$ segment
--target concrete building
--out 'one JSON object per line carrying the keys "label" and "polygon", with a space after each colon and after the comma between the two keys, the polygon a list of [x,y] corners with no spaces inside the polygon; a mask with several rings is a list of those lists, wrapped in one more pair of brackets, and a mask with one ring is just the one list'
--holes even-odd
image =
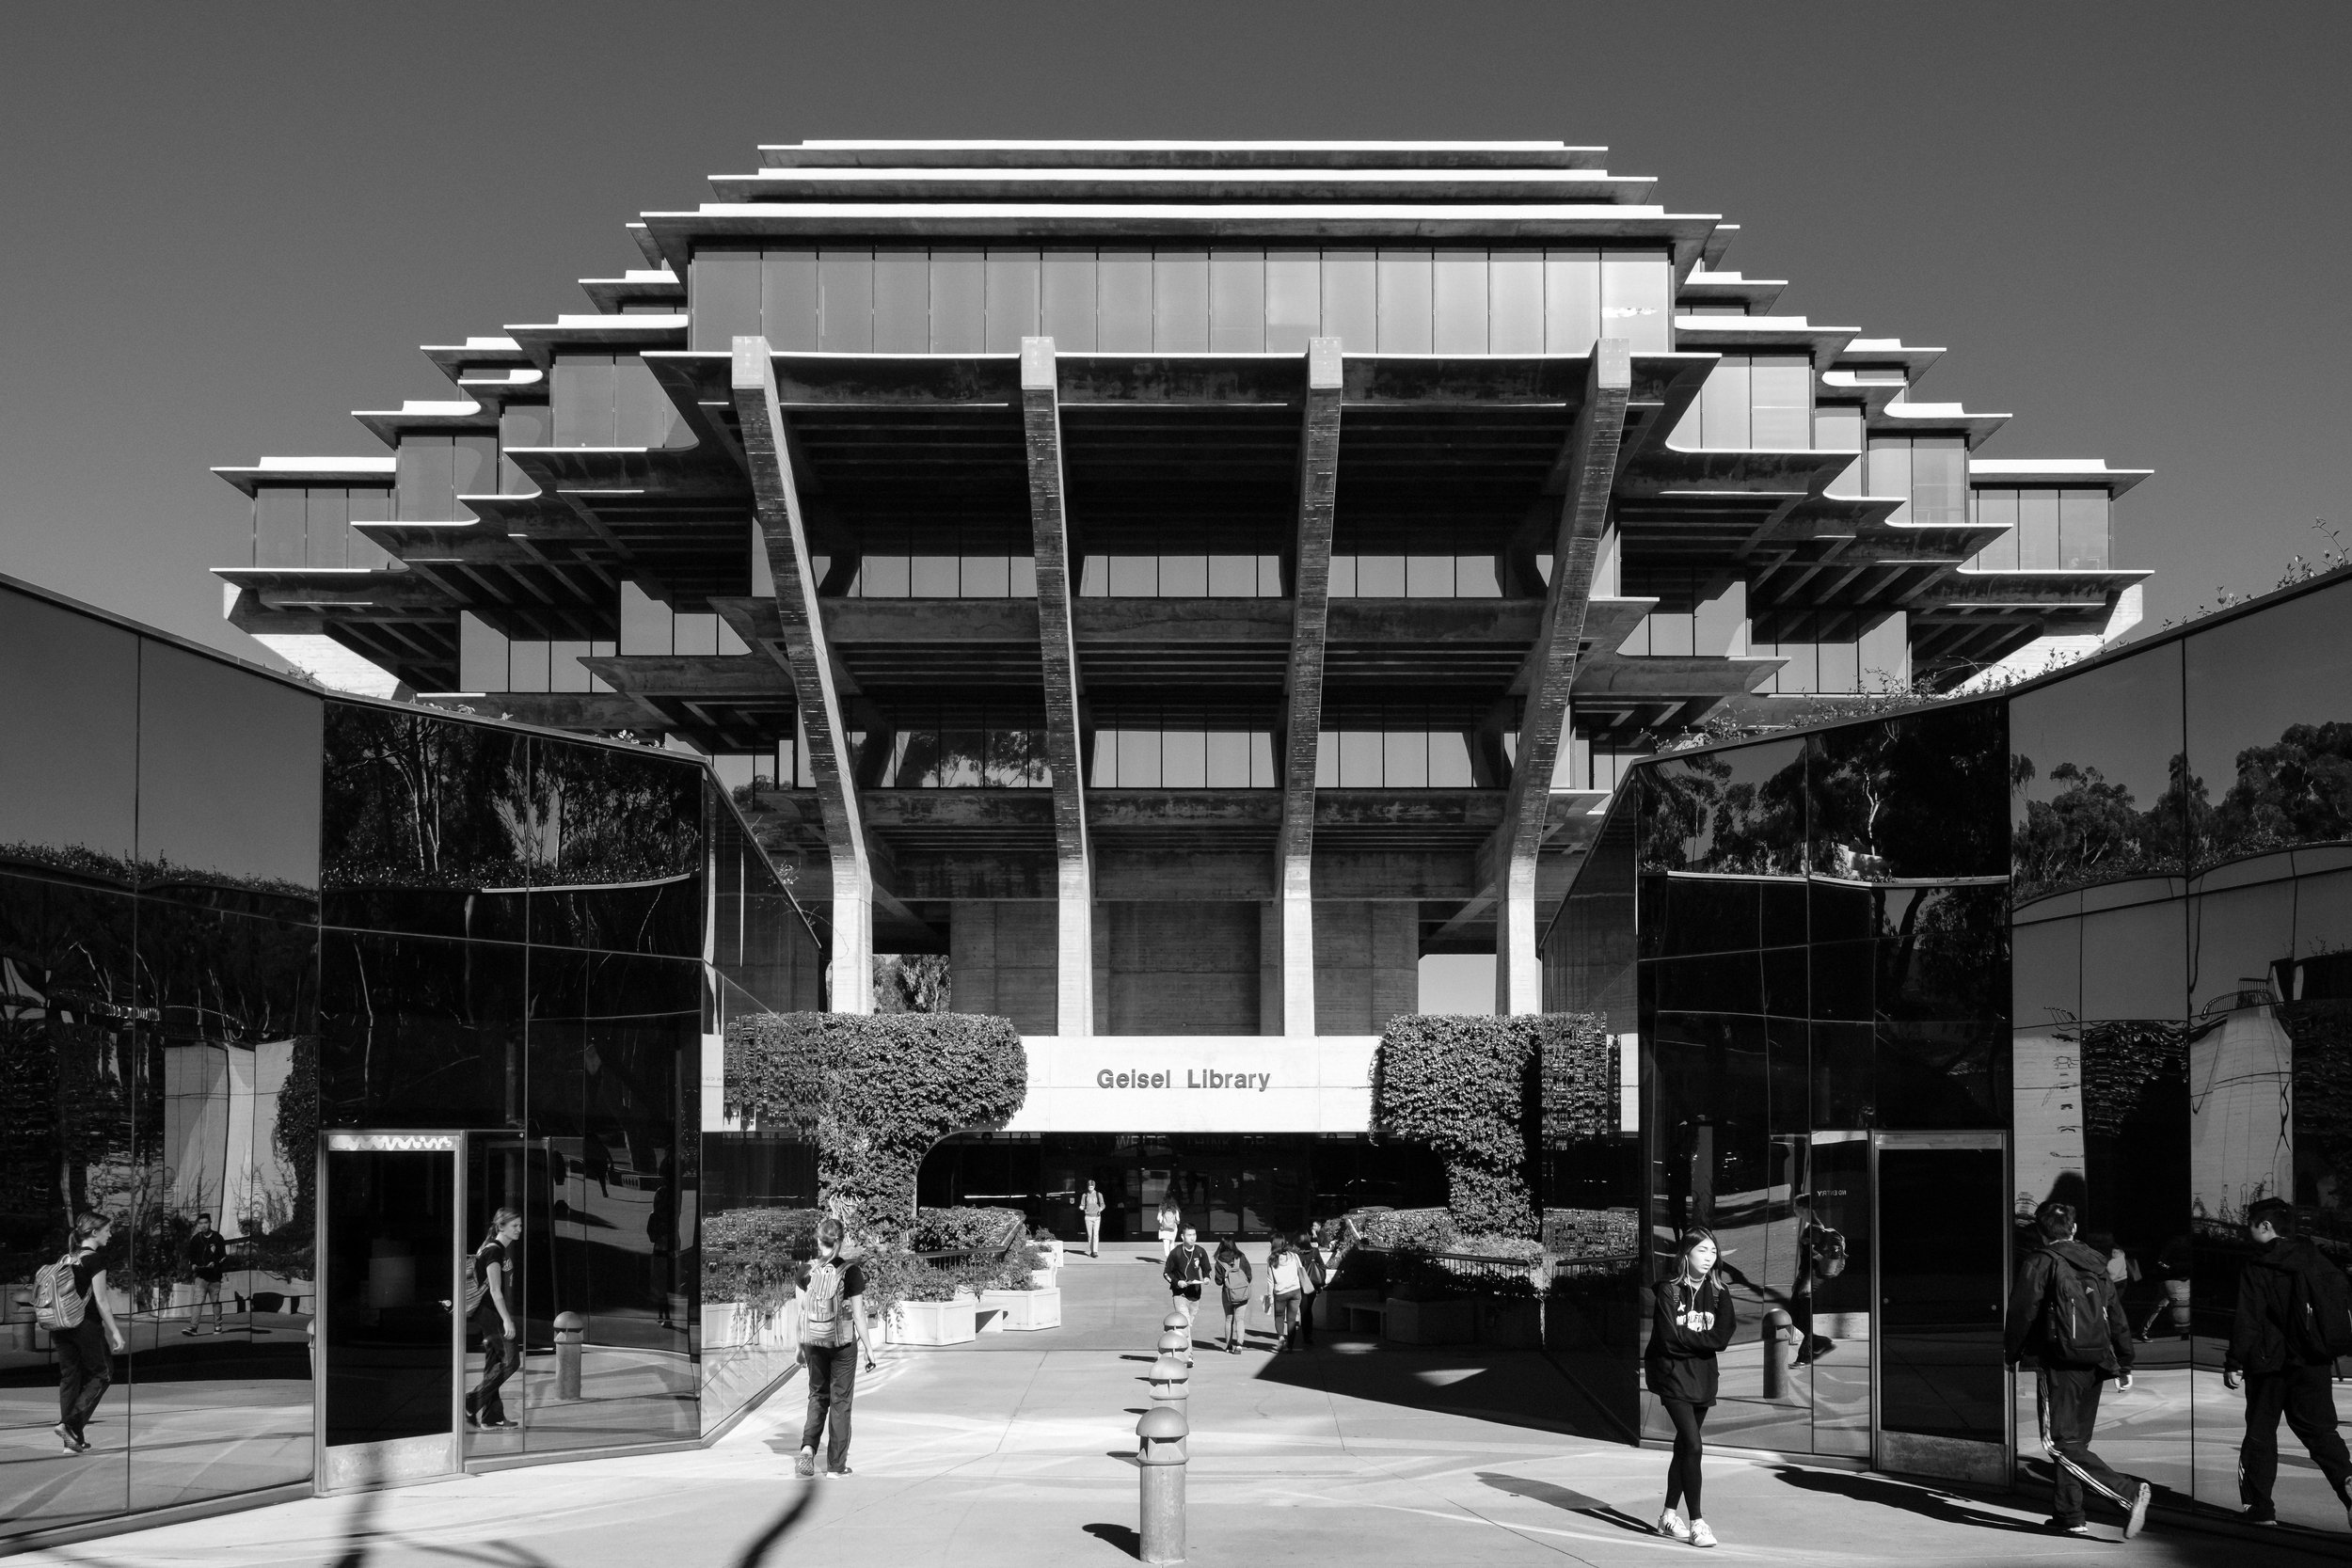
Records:
{"label": "concrete building", "polygon": [[1963,683],[1996,666],[2108,641],[2137,620],[2140,574],[2112,564],[2110,507],[2139,471],[1973,456],[2007,420],[1912,395],[1940,352],[1774,312],[1784,285],[1724,269],[1737,226],[1657,204],[1649,180],[1606,173],[1600,150],[1546,143],[807,143],[766,148],[755,172],[714,179],[715,200],[631,224],[645,267],[583,283],[595,309],[424,350],[461,395],[358,416],[391,456],[267,460],[220,472],[255,499],[252,559],[223,569],[231,621],[318,673],[567,730],[653,737],[710,755],[830,943],[833,1007],[865,1008],[868,954],[947,954],[956,1006],[1011,1018],[1040,1064],[1088,1089],[1100,1065],[1151,1067],[1160,1039],[1216,1037],[1307,1093],[1280,1113],[1086,1095],[1017,1132],[1359,1133],[1370,1038],[1416,1002],[1422,956],[1493,953],[1499,1010],[1545,1006],[1538,941],[1628,763],[1709,717],[1802,713],[1821,695]]}

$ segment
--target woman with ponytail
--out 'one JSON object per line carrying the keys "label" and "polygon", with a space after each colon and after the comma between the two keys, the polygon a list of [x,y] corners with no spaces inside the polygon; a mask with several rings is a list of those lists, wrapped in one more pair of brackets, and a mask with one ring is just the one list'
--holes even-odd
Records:
{"label": "woman with ponytail", "polygon": [[511,1429],[518,1424],[507,1418],[499,1388],[519,1369],[522,1352],[515,1304],[516,1248],[524,1227],[519,1214],[512,1208],[501,1207],[493,1213],[485,1240],[473,1255],[466,1295],[474,1328],[483,1336],[484,1356],[482,1378],[464,1402],[468,1423],[485,1430]]}

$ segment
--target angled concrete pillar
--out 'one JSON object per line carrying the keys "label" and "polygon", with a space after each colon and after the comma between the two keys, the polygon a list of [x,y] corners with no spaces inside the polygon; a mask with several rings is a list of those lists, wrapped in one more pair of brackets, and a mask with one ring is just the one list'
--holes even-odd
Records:
{"label": "angled concrete pillar", "polygon": [[1565,454],[1565,488],[1556,531],[1545,612],[1527,666],[1526,693],[1502,823],[1492,847],[1497,895],[1497,1012],[1504,1014],[1538,1014],[1543,1006],[1536,924],[1536,861],[1549,826],[1549,794],[1556,760],[1569,720],[1569,702],[1600,540],[1606,526],[1630,388],[1629,347],[1625,340],[1602,339],[1590,358],[1583,397]]}
{"label": "angled concrete pillar", "polygon": [[872,878],[848,738],[810,563],[803,515],[787,451],[786,430],[768,341],[759,336],[733,339],[732,388],[773,585],[781,635],[754,642],[782,661],[792,681],[807,738],[832,868],[831,921],[833,935],[831,1011],[860,1014],[872,1011]]}
{"label": "angled concrete pillar", "polygon": [[1093,893],[1080,736],[1082,688],[1074,643],[1072,603],[1075,589],[1066,512],[1055,347],[1051,337],[1022,339],[1021,384],[1035,560],[1041,650],[1057,863],[1057,1032],[1064,1037],[1094,1034]]}
{"label": "angled concrete pillar", "polygon": [[1342,396],[1341,341],[1317,337],[1308,349],[1308,383],[1301,436],[1292,638],[1285,677],[1282,820],[1279,831],[1281,925],[1281,1001],[1284,1036],[1316,1035],[1312,847],[1323,688],[1327,641],[1328,608]]}

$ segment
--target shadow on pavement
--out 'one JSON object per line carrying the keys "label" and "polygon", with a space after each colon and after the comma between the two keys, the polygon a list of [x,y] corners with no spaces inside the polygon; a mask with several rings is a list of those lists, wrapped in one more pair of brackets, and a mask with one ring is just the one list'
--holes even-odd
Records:
{"label": "shadow on pavement", "polygon": [[1083,1526],[1085,1532],[1119,1549],[1131,1558],[1140,1559],[1140,1538],[1136,1529],[1123,1525],[1096,1523]]}
{"label": "shadow on pavement", "polygon": [[1939,1522],[2000,1531],[2047,1536],[2050,1532],[2041,1521],[2023,1521],[1979,1507],[1951,1494],[1877,1475],[1847,1471],[1811,1470],[1778,1466],[1771,1472],[1781,1481],[1802,1490],[1913,1513]]}
{"label": "shadow on pavement", "polygon": [[1653,1537],[1658,1533],[1651,1526],[1611,1504],[1550,1482],[1482,1470],[1476,1479],[1492,1489],[1577,1513],[1645,1536]]}
{"label": "shadow on pavement", "polygon": [[1265,1357],[1255,1375],[1266,1381],[1433,1414],[1464,1415],[1511,1425],[1613,1442],[1625,1442],[1623,1428],[1542,1353],[1472,1345],[1436,1348],[1396,1347],[1355,1338]]}

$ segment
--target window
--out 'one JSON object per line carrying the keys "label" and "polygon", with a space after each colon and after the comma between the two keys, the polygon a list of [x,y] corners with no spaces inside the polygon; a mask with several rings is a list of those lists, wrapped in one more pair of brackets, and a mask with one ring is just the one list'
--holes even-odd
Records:
{"label": "window", "polygon": [[471,521],[474,514],[458,502],[461,496],[497,493],[498,436],[493,434],[453,436],[404,436],[397,450],[394,490],[396,515],[403,521]]}
{"label": "window", "polygon": [[1037,717],[976,707],[942,708],[918,716],[904,716],[909,721],[893,736],[891,754],[883,769],[883,786],[906,789],[969,788],[1050,788],[1046,731]]}
{"label": "window", "polygon": [[349,526],[355,522],[389,520],[391,514],[390,495],[379,489],[269,486],[255,490],[251,565],[296,568],[381,569],[391,564],[388,552]]}
{"label": "window", "polygon": [[1675,431],[1672,444],[1688,450],[1809,451],[1814,443],[1811,363],[1806,356],[1724,355],[1709,373],[1700,394]]}
{"label": "window", "polygon": [[1384,555],[1337,555],[1332,560],[1329,594],[1334,598],[1415,597],[1420,598],[1500,597],[1494,556]]}
{"label": "window", "polygon": [[2077,571],[2107,569],[2110,563],[2111,499],[2104,488],[1987,487],[1975,492],[1977,521],[1985,526],[2001,526],[2010,531],[1984,546],[1967,564],[1979,570]]}
{"label": "window", "polygon": [[1276,788],[1271,732],[1208,728],[1175,722],[1159,727],[1098,728],[1094,733],[1091,786],[1099,788]]}
{"label": "window", "polygon": [[1967,454],[1965,439],[1960,436],[1870,436],[1866,494],[1874,497],[1901,497],[1906,501],[1890,515],[1890,522],[1918,526],[1961,526],[1967,518]]}
{"label": "window", "polygon": [[1091,555],[1083,559],[1078,592],[1082,597],[1283,597],[1279,558],[1272,555]]}
{"label": "window", "polygon": [[762,332],[777,351],[919,353],[1016,352],[1021,338],[1043,332],[1064,352],[1300,354],[1311,336],[1340,337],[1347,353],[1584,354],[1602,332],[1628,339],[1638,352],[1672,348],[1672,265],[1664,251],[1419,249],[1304,250],[815,249],[702,251],[690,264],[693,347],[724,351],[736,336]]}
{"label": "window", "polygon": [[653,448],[690,445],[691,440],[682,418],[644,361],[633,356],[563,356],[556,358],[550,381],[550,446],[568,448]]}
{"label": "window", "polygon": [[579,662],[584,657],[610,657],[621,651],[619,643],[608,641],[555,641],[509,639],[470,611],[460,611],[458,690],[469,692],[573,692],[608,691],[612,689]]}
{"label": "window", "polygon": [[1417,704],[1385,705],[1370,712],[1358,708],[1347,717],[1348,727],[1326,728],[1317,747],[1317,786],[1338,788],[1471,788],[1473,778],[1468,736],[1458,730],[1433,727],[1432,712]]}

